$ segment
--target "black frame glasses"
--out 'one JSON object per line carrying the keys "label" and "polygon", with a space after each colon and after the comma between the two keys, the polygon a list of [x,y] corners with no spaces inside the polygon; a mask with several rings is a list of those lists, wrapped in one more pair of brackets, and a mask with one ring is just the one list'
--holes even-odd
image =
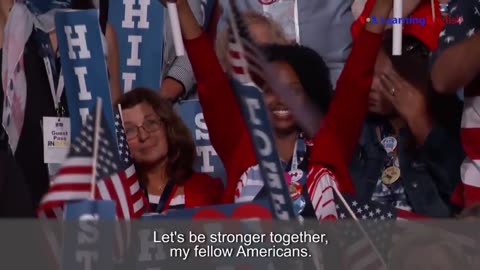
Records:
{"label": "black frame glasses", "polygon": [[127,140],[131,140],[137,138],[139,134],[141,128],[146,132],[150,134],[151,133],[160,130],[163,125],[163,121],[160,119],[147,119],[141,124],[143,125],[135,126],[126,126],[125,129],[125,133]]}

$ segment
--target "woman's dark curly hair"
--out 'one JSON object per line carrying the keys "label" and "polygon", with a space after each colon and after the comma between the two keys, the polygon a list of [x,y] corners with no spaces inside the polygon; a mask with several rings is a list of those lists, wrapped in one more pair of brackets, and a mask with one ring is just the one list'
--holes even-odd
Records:
{"label": "woman's dark curly hair", "polygon": [[327,112],[333,93],[332,84],[330,78],[330,73],[328,68],[322,57],[313,50],[307,47],[298,45],[269,45],[264,47],[269,62],[285,62],[291,66],[297,75],[304,90],[307,95],[320,110],[323,114]]}

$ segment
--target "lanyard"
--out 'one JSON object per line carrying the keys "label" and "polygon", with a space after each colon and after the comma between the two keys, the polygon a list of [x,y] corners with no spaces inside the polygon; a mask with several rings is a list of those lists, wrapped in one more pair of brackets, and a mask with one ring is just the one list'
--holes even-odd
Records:
{"label": "lanyard", "polygon": [[303,138],[298,138],[295,145],[294,152],[292,159],[290,171],[294,171],[298,169],[299,163],[299,157],[303,157],[306,151],[306,145]]}
{"label": "lanyard", "polygon": [[[156,212],[159,213],[163,212],[163,210],[169,206],[170,202],[171,201],[174,194],[174,191],[176,191],[176,187],[173,182],[174,181],[168,181],[166,186],[165,186],[164,190],[161,195],[157,206]],[[148,192],[146,188],[143,189],[148,201]]]}
{"label": "lanyard", "polygon": [[[56,56],[53,51],[51,42],[48,34],[38,29],[35,29],[35,37],[40,48],[40,53],[43,59],[44,64],[47,75],[53,101],[56,112],[59,117],[64,113],[60,108],[61,100],[62,95],[64,90],[64,81],[62,71],[58,72],[53,61],[55,61]],[[58,74],[58,84],[56,89],[55,87],[55,80]]]}
{"label": "lanyard", "polygon": [[43,57],[44,64],[46,69],[50,88],[52,97],[57,114],[59,116],[64,113],[60,111],[60,107],[61,99],[63,93],[64,87],[64,81],[62,71],[61,69],[60,71],[57,88],[55,91],[54,77],[53,74],[52,65],[50,60],[49,57]]}

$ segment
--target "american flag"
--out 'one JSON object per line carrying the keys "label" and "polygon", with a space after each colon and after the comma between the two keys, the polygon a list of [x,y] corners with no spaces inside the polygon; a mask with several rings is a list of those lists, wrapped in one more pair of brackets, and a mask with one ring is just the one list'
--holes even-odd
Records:
{"label": "american flag", "polygon": [[[463,207],[467,207],[477,202],[480,202],[480,144],[478,139],[480,135],[480,90],[477,88],[473,89],[466,89],[464,95],[464,106],[461,125],[461,138],[466,157],[461,167],[461,178],[462,182],[458,185],[452,197],[453,202]],[[442,50],[465,39],[470,38],[480,31],[480,1],[457,1],[451,3],[449,14],[449,18],[460,18],[457,24],[447,24],[439,36],[439,44]]]}
{"label": "american flag", "polygon": [[[90,199],[91,194],[91,180],[93,169],[94,119],[89,115],[79,136],[72,142],[69,155],[53,180],[49,190],[42,200],[38,212],[44,232],[56,264],[60,264],[63,210],[65,202]],[[95,199],[115,201],[116,205],[117,218],[126,220],[140,217],[145,211],[146,199],[140,188],[128,147],[124,130],[119,112],[115,112],[115,130],[118,141],[114,140],[103,118],[101,119],[99,144],[95,193]],[[124,253],[126,244],[128,245],[130,233],[127,222],[114,227],[116,233],[114,253],[116,257],[121,257]],[[57,222],[46,222],[46,218],[56,218]],[[119,142],[117,150],[115,142]]]}
{"label": "american flag", "polygon": [[[140,188],[133,163],[130,157],[120,116],[117,111],[116,116],[116,134],[118,138],[118,149],[105,122],[102,118],[98,141],[99,145],[98,152],[95,197],[102,200],[113,200],[117,206],[117,218],[122,219],[138,218],[144,213],[145,201],[144,195]],[[93,168],[94,120],[92,116],[88,116],[80,135],[72,141],[69,155],[53,180],[49,190],[42,200],[38,211],[40,216],[58,218],[63,216],[63,207],[66,202],[89,199],[91,195],[91,180]]]}
{"label": "american flag", "polygon": [[[370,270],[385,269],[382,260],[386,263],[390,260],[389,256],[393,248],[408,236],[415,235],[421,235],[427,232],[434,230],[442,237],[448,239],[450,243],[455,243],[464,253],[467,257],[475,253],[476,248],[474,239],[466,235],[455,232],[440,224],[421,223],[427,221],[427,217],[397,208],[396,207],[360,199],[348,194],[341,194],[360,222],[358,223],[352,221],[348,222],[339,223],[335,225],[340,233],[338,238],[340,247],[343,252],[343,261],[348,265],[345,265],[346,269],[359,270]],[[339,220],[352,220],[352,216],[336,194],[335,196],[335,207]],[[378,257],[382,255],[382,259]],[[363,231],[360,228],[362,225]]]}
{"label": "american flag", "polygon": [[264,86],[265,82],[264,76],[262,68],[265,64],[265,56],[261,51],[258,45],[254,43],[247,26],[234,0],[230,0],[228,5],[229,17],[229,45],[228,52],[231,68],[231,72],[234,78],[244,84],[250,84],[254,83],[260,88]]}
{"label": "american flag", "polygon": [[[146,205],[146,198],[139,184],[133,161],[131,157],[122,122],[119,112],[115,112],[115,129],[117,137],[119,158],[117,162],[120,166],[118,173],[115,172],[106,174],[102,181],[97,182],[96,191],[97,199],[108,200],[114,200],[117,204],[117,216],[121,219],[126,219],[139,218],[144,214]],[[108,158],[111,156],[99,155],[100,164],[109,163]],[[105,152],[108,150],[100,148],[100,150]]]}
{"label": "american flag", "polygon": [[[393,221],[398,220],[406,220],[419,217],[416,214],[389,206],[370,201],[361,200],[348,194],[342,194],[344,199],[360,222],[361,223],[349,222],[339,224],[342,233],[340,246],[344,252],[344,261],[348,264],[346,269],[359,270],[367,269],[372,270],[385,269],[383,262],[387,261],[388,250],[392,244],[394,225]],[[339,220],[345,220],[352,219],[351,215],[344,204],[336,194],[335,196],[335,207]],[[364,233],[359,227],[363,227]]]}

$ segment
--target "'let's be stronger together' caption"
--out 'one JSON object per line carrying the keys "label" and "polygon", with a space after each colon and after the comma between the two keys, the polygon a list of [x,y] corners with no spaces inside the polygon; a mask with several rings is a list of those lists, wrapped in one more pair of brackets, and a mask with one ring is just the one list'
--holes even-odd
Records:
{"label": "'let's be stronger together' caption", "polygon": [[328,245],[327,234],[319,234],[306,231],[290,233],[225,233],[219,232],[207,234],[194,232],[182,233],[175,231],[164,233],[153,231],[153,242],[159,244],[167,244],[169,247],[169,257],[186,260],[192,257],[201,258],[231,258],[229,257],[244,258],[307,258],[312,256],[309,251],[308,245]]}

